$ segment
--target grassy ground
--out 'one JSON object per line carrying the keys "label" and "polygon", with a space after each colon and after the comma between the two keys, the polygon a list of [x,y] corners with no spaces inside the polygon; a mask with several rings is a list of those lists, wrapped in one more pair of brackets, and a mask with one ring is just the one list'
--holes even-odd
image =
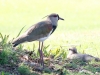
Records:
{"label": "grassy ground", "polygon": [[[70,0],[63,1],[57,0],[53,1],[49,0],[46,1],[42,0],[41,1],[37,0],[38,1],[32,0],[27,1],[21,0],[22,1],[12,0],[1,0],[0,3],[0,27],[0,32],[5,35],[5,34],[10,35],[10,37],[11,39],[17,36],[18,33],[23,26],[25,26],[23,32],[29,27],[33,24],[37,22],[43,18],[41,17],[45,17],[44,16],[53,12],[54,12],[58,13],[61,17],[65,19],[65,21],[59,21],[57,30],[52,35],[46,42],[45,40],[45,45],[51,44],[49,45],[54,46],[60,46],[58,45],[64,46],[62,45],[66,46],[72,44],[79,45],[77,46],[81,45],[83,50],[87,49],[93,49],[90,51],[86,50],[86,53],[94,54],[98,52],[99,54],[100,52],[99,53],[100,46],[99,48],[100,40],[99,42],[100,34],[99,36],[100,30],[100,14],[99,16],[100,10],[99,11],[100,5],[99,6],[100,1],[98,0],[78,0],[68,1]],[[30,48],[32,45],[30,46],[30,43],[28,43],[26,47],[29,46]],[[37,44],[35,41],[34,43],[37,45]]]}
{"label": "grassy ground", "polygon": [[[100,35],[99,36],[100,32],[100,1],[98,0],[67,0],[63,1],[59,0],[46,0],[48,1],[42,0],[23,0],[17,1],[19,0],[0,0],[0,32],[4,35],[10,35],[9,41],[10,40],[15,37],[16,37],[18,33],[23,26],[25,26],[25,27],[22,33],[29,27],[33,24],[37,22],[43,18],[45,16],[49,14],[54,12],[59,14],[61,17],[65,19],[65,21],[59,21],[58,26],[58,27],[55,32],[51,35],[49,39],[45,41],[45,46],[50,45],[50,48],[54,49],[55,48],[59,48],[59,46],[61,46],[67,50],[69,46],[74,45],[76,45],[79,51],[80,52],[84,52],[88,54],[90,54],[94,56],[100,57],[100,39],[99,41]],[[25,45],[24,43],[24,48],[30,48],[32,51],[32,47],[33,43],[26,43]],[[35,46],[36,44],[36,50],[37,48],[38,42],[34,42]]]}

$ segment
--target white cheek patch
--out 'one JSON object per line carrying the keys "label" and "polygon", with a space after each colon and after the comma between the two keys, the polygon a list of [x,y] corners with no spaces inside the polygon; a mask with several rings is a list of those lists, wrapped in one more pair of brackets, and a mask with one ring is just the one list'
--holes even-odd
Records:
{"label": "white cheek patch", "polygon": [[56,18],[57,22],[59,19],[57,16]]}

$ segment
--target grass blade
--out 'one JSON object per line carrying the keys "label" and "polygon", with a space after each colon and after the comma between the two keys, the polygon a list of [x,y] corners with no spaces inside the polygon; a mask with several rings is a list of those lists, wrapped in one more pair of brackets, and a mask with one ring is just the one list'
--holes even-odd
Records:
{"label": "grass blade", "polygon": [[3,36],[0,32],[0,37],[3,41]]}
{"label": "grass blade", "polygon": [[17,37],[18,37],[24,28],[26,26],[22,27],[22,28],[18,34]]}
{"label": "grass blade", "polygon": [[4,75],[4,72],[2,70],[1,75]]}

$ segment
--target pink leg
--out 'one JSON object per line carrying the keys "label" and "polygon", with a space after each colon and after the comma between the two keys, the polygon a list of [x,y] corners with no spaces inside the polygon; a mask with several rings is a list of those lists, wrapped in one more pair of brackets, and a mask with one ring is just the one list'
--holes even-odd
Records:
{"label": "pink leg", "polygon": [[40,44],[41,44],[39,40],[39,48],[38,49],[40,57],[40,63],[41,61],[41,55]]}
{"label": "pink leg", "polygon": [[[40,60],[41,64],[43,67],[44,69],[44,65],[43,56],[42,48],[43,50],[43,43],[42,41],[42,46],[40,41],[39,40],[39,47],[38,52],[39,50]],[[41,45],[41,49],[40,46],[40,44]]]}
{"label": "pink leg", "polygon": [[41,50],[41,59],[43,67],[44,69],[44,65],[43,54],[42,49],[43,51],[43,43],[42,41]]}

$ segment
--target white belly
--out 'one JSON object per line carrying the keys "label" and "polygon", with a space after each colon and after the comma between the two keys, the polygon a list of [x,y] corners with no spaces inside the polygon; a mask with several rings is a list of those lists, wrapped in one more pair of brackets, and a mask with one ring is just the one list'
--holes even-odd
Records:
{"label": "white belly", "polygon": [[53,30],[54,29],[52,29],[49,34],[45,37],[39,39],[37,40],[43,42],[45,40],[49,37]]}

